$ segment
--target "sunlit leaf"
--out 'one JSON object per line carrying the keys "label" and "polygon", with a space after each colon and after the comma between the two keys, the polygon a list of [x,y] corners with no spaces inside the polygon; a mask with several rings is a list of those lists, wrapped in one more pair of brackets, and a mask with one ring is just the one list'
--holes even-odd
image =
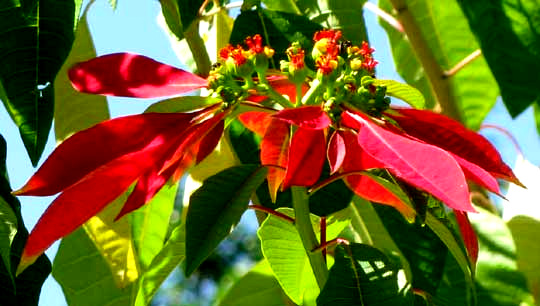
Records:
{"label": "sunlit leaf", "polygon": [[[86,234],[84,228],[79,228],[71,234],[65,237],[62,241],[54,260],[54,267],[53,276],[62,287],[66,300],[69,305],[91,306],[100,305],[121,306],[132,305],[133,301],[131,294],[133,284],[120,290],[116,285],[114,277],[109,266],[101,254]],[[81,274],[81,271],[88,271],[88,273]]]}
{"label": "sunlit leaf", "polygon": [[83,130],[109,118],[109,113],[106,97],[95,95],[85,95],[78,92],[73,88],[68,78],[68,69],[74,64],[81,61],[96,57],[96,53],[90,32],[88,27],[87,16],[88,7],[81,18],[78,24],[75,40],[72,48],[55,81],[55,92],[54,125],[55,135],[57,142],[61,142],[74,133]]}
{"label": "sunlit leaf", "polygon": [[349,245],[341,245],[336,248],[336,261],[330,271],[328,280],[317,300],[317,305],[413,305],[413,297],[410,285],[406,282],[404,273],[400,265],[376,248],[363,244],[354,243]]}
{"label": "sunlit leaf", "polygon": [[180,97],[172,98],[160,101],[153,104],[148,107],[145,111],[147,113],[155,112],[160,113],[186,112],[207,107],[207,106],[221,102],[221,100],[216,98],[209,97],[195,96],[182,96]]}
{"label": "sunlit leaf", "polygon": [[196,89],[206,87],[208,83],[205,79],[186,71],[154,60],[144,56],[131,53],[116,53],[101,56],[84,62],[78,63],[69,70],[69,77],[75,89],[81,92],[95,94],[114,96],[146,98],[162,97],[179,95]]}
{"label": "sunlit leaf", "polygon": [[[517,1],[507,0],[493,2],[486,0],[478,1],[458,0],[471,28],[479,42],[486,60],[494,75],[500,88],[502,97],[507,109],[513,117],[517,116],[533,103],[540,105],[540,91],[537,85],[540,81],[540,76],[537,72],[540,68],[540,54],[538,50],[540,46],[540,4],[533,0]],[[494,41],[492,37],[501,37]]]}
{"label": "sunlit leaf", "polygon": [[292,303],[283,292],[278,282],[275,278],[266,259],[258,263],[245,275],[233,285],[233,286],[222,299],[219,304],[221,306],[250,306],[254,305],[265,306],[277,306],[290,305],[287,303]]}
{"label": "sunlit leaf", "polygon": [[185,259],[185,228],[184,223],[174,228],[169,238],[162,249],[155,256],[145,272],[139,280],[139,282],[135,304],[136,306],[148,305],[160,286],[174,269]]}
{"label": "sunlit leaf", "polygon": [[[414,34],[422,35],[442,71],[449,70],[479,48],[466,20],[456,1],[436,1],[422,0],[418,1],[406,0],[407,9],[411,14],[422,32]],[[437,76],[446,80],[452,99],[457,107],[465,125],[476,131],[485,117],[494,104],[498,93],[497,85],[483,57],[479,57],[468,64],[451,77],[446,78],[442,75]],[[399,73],[408,84],[420,90],[426,98],[426,106],[432,109],[435,103],[432,90],[423,68],[418,61],[416,51],[411,46],[410,39],[382,20],[381,23],[389,37],[395,64]],[[382,9],[392,14],[396,13],[388,0],[382,0],[378,2]]]}
{"label": "sunlit leaf", "polygon": [[33,0],[21,3],[17,1],[3,1],[0,5],[0,36],[0,51],[2,55],[0,61],[0,79],[7,98],[2,101],[17,126],[33,165],[36,165],[43,151],[52,123],[54,107],[54,80],[68,54],[74,39],[73,31],[78,17],[78,9],[82,1],[71,1]]}
{"label": "sunlit leaf", "polygon": [[266,132],[267,127],[269,126],[272,119],[271,114],[264,112],[247,112],[239,115],[238,119],[246,128],[260,136],[264,136]]}
{"label": "sunlit leaf", "polygon": [[268,127],[261,142],[261,165],[269,165],[282,167],[284,169],[279,169],[275,167],[269,167],[267,179],[270,196],[273,202],[276,202],[277,193],[285,177],[285,168],[287,168],[289,148],[289,139],[290,129],[288,124],[278,119],[274,118]]}
{"label": "sunlit leaf", "polygon": [[326,144],[324,130],[314,130],[303,128],[298,128],[291,138],[289,150],[289,155],[286,173],[282,188],[284,190],[292,186],[310,186],[316,183],[320,176],[326,156]]}
{"label": "sunlit leaf", "polygon": [[267,175],[266,168],[255,165],[243,165],[226,169],[204,181],[202,186],[191,195],[186,220],[186,275],[190,275],[204,260],[239,221],[241,216],[246,209],[251,196]]}
{"label": "sunlit leaf", "polygon": [[386,80],[374,79],[373,84],[377,86],[385,86],[387,90],[387,95],[397,98],[407,103],[413,107],[417,109],[423,109],[425,106],[425,101],[423,96],[421,92],[415,88],[409,85],[405,84],[392,80]]}
{"label": "sunlit leaf", "polygon": [[345,141],[342,135],[343,131],[335,131],[331,136],[328,142],[327,154],[327,158],[329,162],[330,166],[330,173],[332,174],[336,172],[342,165],[344,161],[346,154],[346,146]]}
{"label": "sunlit leaf", "polygon": [[18,222],[15,214],[9,205],[0,196],[0,255],[11,279],[14,281],[14,277],[12,273],[11,264],[11,260],[10,256],[11,252],[11,246],[17,232]]}

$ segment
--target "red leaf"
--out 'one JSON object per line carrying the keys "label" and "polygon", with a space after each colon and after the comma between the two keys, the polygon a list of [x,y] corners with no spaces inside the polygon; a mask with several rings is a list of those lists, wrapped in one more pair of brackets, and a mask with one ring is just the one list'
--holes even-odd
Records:
{"label": "red leaf", "polygon": [[395,109],[400,115],[396,115],[389,112],[387,115],[396,121],[405,132],[410,135],[441,148],[458,156],[480,167],[489,172],[496,177],[511,181],[517,184],[521,184],[512,171],[510,167],[503,162],[501,156],[491,143],[481,135],[464,127],[461,123],[445,116],[434,113],[430,111],[412,109],[401,108]]}
{"label": "red leaf", "polygon": [[200,142],[197,152],[197,157],[195,162],[198,164],[208,156],[215,149],[219,142],[223,134],[224,128],[224,120],[219,120],[213,129],[208,132]]}
{"label": "red leaf", "polygon": [[[415,211],[408,205],[404,203],[395,195],[370,177],[363,175],[350,175],[344,178],[345,182],[354,193],[363,198],[370,201],[387,205],[392,206],[402,213],[405,216],[412,218],[415,216]],[[359,146],[356,135],[347,131],[342,134],[346,148],[346,153],[342,167],[342,172],[346,173],[376,168],[383,168],[383,165],[378,161],[374,159],[369,155]]]}
{"label": "red leaf", "polygon": [[87,93],[115,96],[147,98],[174,96],[207,86],[207,80],[191,73],[156,61],[150,58],[140,55],[129,53],[116,53],[102,56],[77,64],[70,69],[68,73],[73,86],[76,90]]}
{"label": "red leaf", "polygon": [[499,185],[496,179],[488,172],[475,164],[467,161],[454,154],[453,153],[453,158],[458,162],[462,169],[467,179],[471,180],[477,184],[496,194],[500,195]]}
{"label": "red leaf", "polygon": [[316,183],[320,176],[324,163],[326,152],[326,146],[324,130],[317,130],[307,129],[299,127],[292,137],[289,152],[288,161],[285,178],[282,187],[282,191],[292,186],[310,186]]}
{"label": "red leaf", "polygon": [[459,228],[464,241],[465,246],[472,261],[473,265],[475,265],[477,261],[478,257],[479,248],[478,243],[478,239],[474,231],[468,218],[467,213],[462,211],[454,210],[454,211]]}
{"label": "red leaf", "polygon": [[296,125],[302,128],[309,129],[325,129],[331,124],[331,120],[325,112],[318,106],[303,106],[303,107],[288,109],[284,109],[273,115],[273,117],[283,120],[288,123]]}
{"label": "red leaf", "polygon": [[271,114],[264,112],[247,112],[239,115],[238,118],[243,125],[248,129],[258,135],[263,137],[266,131],[266,130],[272,119]]}
{"label": "red leaf", "polygon": [[164,153],[170,150],[171,143],[174,143],[174,137],[178,138],[178,130],[173,130],[156,137],[142,149],[122,156],[97,169],[67,189],[54,200],[39,220],[28,238],[21,260],[19,270],[30,264],[54,242],[72,232],[93,216],[100,212],[104,207],[128,189],[131,184],[144,173],[150,169],[162,158]]}
{"label": "red leaf", "polygon": [[327,158],[329,162],[330,168],[330,174],[335,173],[341,166],[345,158],[346,154],[346,148],[345,141],[342,135],[343,131],[336,131],[331,135],[328,145],[327,154]]}
{"label": "red leaf", "polygon": [[72,185],[97,168],[123,155],[140,150],[157,137],[162,132],[173,128],[181,131],[187,128],[193,118],[199,113],[148,113],[112,119],[96,125],[88,129],[75,134],[62,143],[51,155],[23,187],[14,193],[20,195],[29,195],[42,196],[55,194]]}
{"label": "red leaf", "polygon": [[353,115],[362,126],[358,135],[358,141],[361,147],[370,155],[385,165],[392,173],[414,186],[430,193],[445,203],[450,207],[458,210],[476,212],[470,203],[468,187],[462,170],[454,158],[447,152],[437,147],[416,141],[388,131],[357,115]]}
{"label": "red leaf", "polygon": [[282,167],[283,169],[275,168],[277,167],[269,167],[267,176],[269,192],[273,203],[275,203],[278,190],[285,177],[285,171],[288,162],[289,138],[290,129],[288,124],[278,119],[273,118],[261,142],[261,151],[260,156],[262,165],[270,165]]}

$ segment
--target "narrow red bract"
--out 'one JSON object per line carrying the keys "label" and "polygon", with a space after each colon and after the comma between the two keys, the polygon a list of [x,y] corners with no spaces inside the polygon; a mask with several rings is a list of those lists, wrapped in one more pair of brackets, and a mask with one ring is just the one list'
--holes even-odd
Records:
{"label": "narrow red bract", "polygon": [[363,149],[374,158],[379,161],[395,175],[414,186],[430,193],[445,203],[450,207],[458,210],[476,212],[470,202],[468,189],[464,174],[455,159],[447,152],[435,146],[419,142],[391,132],[360,116],[353,115],[361,125],[358,137],[358,142]]}
{"label": "narrow red bract", "polygon": [[316,130],[303,128],[299,127],[293,135],[291,141],[289,151],[288,161],[285,178],[281,189],[285,190],[291,186],[310,186],[316,183],[321,174],[326,155],[326,143],[324,130]]}
{"label": "narrow red bract", "polygon": [[329,162],[330,168],[330,174],[332,174],[339,170],[345,158],[346,154],[346,147],[344,138],[342,135],[343,131],[335,131],[331,136],[328,144],[327,153],[327,158]]}
{"label": "narrow red bract", "polygon": [[262,165],[269,165],[267,177],[268,185],[270,196],[273,202],[276,202],[277,193],[281,184],[285,178],[285,170],[288,164],[289,144],[289,137],[290,129],[288,124],[278,119],[273,118],[261,142],[261,151],[260,156]]}
{"label": "narrow red bract", "polygon": [[478,258],[479,249],[478,242],[478,238],[469,220],[466,212],[454,210],[456,218],[465,246],[470,257],[472,261],[473,267],[476,263]]}
{"label": "narrow red bract", "polygon": [[162,63],[141,55],[130,53],[115,53],[94,58],[85,62],[78,63],[69,70],[68,74],[74,88],[81,92],[101,95],[146,98],[153,98],[179,95],[193,90],[207,86],[207,80],[184,70]]}
{"label": "narrow red bract", "polygon": [[496,177],[520,184],[510,167],[503,162],[501,156],[492,144],[485,138],[481,135],[464,127],[462,124],[450,118],[425,110],[420,110],[404,108],[397,108],[393,110],[398,113],[389,112],[386,114],[397,122],[402,129],[408,134],[426,142],[435,145],[464,159],[480,167],[489,172]]}
{"label": "narrow red bract", "polygon": [[247,112],[239,115],[238,118],[239,120],[247,129],[260,136],[263,137],[265,133],[267,128],[269,125],[272,118],[270,113],[262,112]]}

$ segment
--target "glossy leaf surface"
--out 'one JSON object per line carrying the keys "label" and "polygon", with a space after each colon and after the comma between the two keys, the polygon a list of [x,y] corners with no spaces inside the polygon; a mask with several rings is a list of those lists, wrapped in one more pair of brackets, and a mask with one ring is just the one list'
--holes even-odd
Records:
{"label": "glossy leaf surface", "polygon": [[282,188],[284,190],[291,186],[310,186],[316,183],[321,174],[326,155],[326,144],[324,131],[320,130],[314,130],[302,128],[298,128],[291,138],[287,168],[285,177]]}
{"label": "glossy leaf surface", "polygon": [[251,196],[267,175],[266,168],[255,165],[243,165],[226,169],[204,181],[202,186],[191,195],[186,221],[186,275],[190,275],[230,232],[231,228],[239,222],[241,216],[246,209]]}
{"label": "glossy leaf surface", "polygon": [[386,80],[374,79],[373,84],[377,86],[385,86],[387,90],[387,95],[397,98],[407,103],[411,106],[416,109],[423,109],[425,106],[425,101],[424,97],[420,91],[413,87],[409,85],[405,84],[392,80]]}
{"label": "glossy leaf surface", "polygon": [[144,56],[131,53],[115,53],[98,57],[75,65],[69,71],[69,77],[75,89],[85,93],[127,97],[150,98],[172,96],[179,95],[208,85],[206,80],[187,71],[164,64]]}
{"label": "glossy leaf surface", "polygon": [[0,39],[1,43],[0,48],[0,80],[6,96],[2,101],[18,128],[33,165],[36,165],[43,151],[52,123],[54,107],[54,80],[68,54],[74,39],[74,26],[78,17],[78,7],[82,1],[31,0],[20,3],[20,1],[3,1],[0,5]]}

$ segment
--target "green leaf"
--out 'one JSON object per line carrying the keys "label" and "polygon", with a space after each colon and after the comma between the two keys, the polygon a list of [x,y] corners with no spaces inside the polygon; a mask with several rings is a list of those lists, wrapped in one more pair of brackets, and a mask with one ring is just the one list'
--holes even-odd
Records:
{"label": "green leaf", "polygon": [[296,1],[292,0],[263,0],[262,3],[264,3],[265,7],[270,10],[279,11],[298,15],[302,14],[296,4]]}
{"label": "green leaf", "polygon": [[108,1],[110,5],[113,10],[116,10],[117,6],[117,0],[108,0]]}
{"label": "green leaf", "polygon": [[536,128],[539,135],[540,133],[540,103],[536,103],[538,104],[534,104],[533,110],[534,112],[534,116],[536,124]]}
{"label": "green leaf", "polygon": [[5,91],[7,98],[2,100],[12,118],[18,127],[25,146],[33,165],[36,165],[43,151],[52,124],[54,105],[54,80],[64,61],[67,57],[74,38],[73,29],[76,22],[80,1],[30,0],[24,1],[22,6],[19,2],[3,1],[0,5],[0,52],[0,81]]}
{"label": "green leaf", "polygon": [[349,245],[339,245],[336,249],[336,256],[335,263],[330,271],[328,280],[317,300],[317,305],[385,305],[413,305],[413,297],[411,288],[398,261],[393,260],[376,248],[363,244],[354,243]]}
{"label": "green leaf", "polygon": [[283,292],[278,282],[273,275],[271,268],[266,260],[262,260],[253,267],[249,272],[236,282],[223,298],[219,304],[219,306],[250,306],[254,305],[263,306],[273,306],[294,305]]}
{"label": "green leaf", "polygon": [[341,30],[345,39],[349,40],[355,44],[361,44],[362,41],[368,41],[366,29],[363,14],[363,6],[366,0],[308,0],[306,1],[296,1],[299,9],[314,22],[318,23],[325,28]]}
{"label": "green leaf", "polygon": [[167,185],[159,191],[149,203],[129,214],[133,243],[135,247],[139,265],[142,271],[146,271],[151,263],[154,257],[159,253],[163,246],[167,233],[170,217],[173,210],[176,195],[178,188],[178,184]]}
{"label": "green leaf", "polygon": [[170,236],[165,245],[153,259],[148,268],[139,280],[135,305],[149,305],[153,296],[168,276],[185,258],[185,228],[184,223],[174,228]]}
{"label": "green leaf", "polygon": [[470,286],[463,273],[462,269],[453,256],[447,256],[442,279],[437,290],[436,296],[432,296],[427,300],[431,300],[436,305],[476,305],[473,299],[477,298],[473,294]]}
{"label": "green leaf", "polygon": [[267,169],[258,165],[242,165],[226,169],[204,181],[202,186],[191,195],[186,220],[186,275],[190,275],[204,260],[239,221],[241,216],[246,209],[251,196],[266,177]]}
{"label": "green leaf", "polygon": [[[2,298],[2,303],[8,305],[37,305],[38,303],[41,287],[51,270],[51,264],[44,254],[39,257],[38,260],[17,277],[13,283],[14,270],[18,265],[24,245],[28,236],[28,232],[24,225],[20,209],[20,203],[15,197],[11,195],[11,189],[5,171],[6,143],[0,134],[0,200],[3,204],[7,204],[11,211],[15,215],[17,228],[16,233],[11,243],[9,270],[4,261],[0,261],[0,295]],[[1,239],[9,240],[9,236],[1,236]],[[1,257],[5,260],[4,253]]]}
{"label": "green leaf", "polygon": [[204,1],[205,0],[159,0],[162,8],[162,13],[165,18],[166,23],[170,30],[179,40],[184,38],[184,32],[195,20],[199,12],[199,8],[200,8]]}
{"label": "green leaf", "polygon": [[376,212],[390,235],[399,248],[409,264],[412,274],[412,287],[422,290],[434,296],[442,277],[445,261],[448,252],[444,244],[429,227],[414,223],[408,223],[393,207],[382,205],[374,205]]}
{"label": "green leaf", "polygon": [[527,281],[523,273],[518,270],[516,250],[511,233],[502,219],[482,209],[477,207],[479,214],[468,214],[479,240],[479,254],[476,271],[476,284],[478,300],[478,305],[534,305],[534,299],[527,287]]}
{"label": "green leaf", "polygon": [[[11,271],[11,260],[10,256],[11,252],[11,246],[17,232],[17,228],[18,224],[17,219],[15,214],[9,205],[5,202],[3,198],[0,198],[0,255],[8,272],[9,271]],[[14,283],[13,275],[9,272],[9,276],[11,277]]]}
{"label": "green leaf", "polygon": [[[243,43],[246,37],[258,34],[262,35],[264,39],[264,44],[270,45],[275,51],[274,62],[274,68],[280,69],[275,64],[279,64],[280,59],[286,60],[286,55],[285,50],[289,47],[292,42],[298,41],[304,49],[309,50],[313,47],[312,39],[313,35],[316,31],[321,30],[321,26],[309,20],[307,17],[294,14],[263,9],[255,11],[244,11],[236,18],[230,39],[230,43],[234,45]],[[310,59],[306,56],[306,61]]]}
{"label": "green leaf", "polygon": [[[414,17],[429,48],[444,71],[448,71],[479,47],[456,0],[446,1],[436,1],[422,0],[416,1],[406,0],[407,8]],[[449,81],[450,90],[465,125],[472,129],[477,130],[485,117],[494,104],[498,93],[496,83],[483,57],[479,57],[465,66],[454,75],[447,78],[439,76]],[[407,37],[384,22],[380,24],[385,28],[390,40],[395,64],[399,73],[407,83],[421,91],[426,99],[426,106],[431,109],[434,105],[434,100],[429,83],[422,68],[419,63]],[[388,12],[393,12],[392,7],[388,0],[381,0],[379,3],[382,9]]]}
{"label": "green leaf", "polygon": [[76,132],[83,130],[110,118],[106,99],[104,96],[83,94],[75,90],[71,84],[67,72],[75,63],[85,61],[97,56],[89,30],[86,16],[89,7],[87,7],[79,22],[74,43],[67,59],[61,69],[54,83],[56,100],[54,110],[54,124],[55,134],[57,142],[61,142]]}
{"label": "green leaf", "polygon": [[499,85],[504,103],[511,115],[515,117],[521,113],[533,103],[540,104],[540,73],[540,51],[540,3],[536,0],[523,0],[519,1],[511,0],[492,1],[488,0],[473,1],[467,0],[458,0],[469,22],[470,27],[478,39],[482,48],[483,53]]}
{"label": "green leaf", "polygon": [[419,109],[423,109],[425,106],[425,100],[421,92],[415,88],[409,85],[405,84],[392,80],[386,80],[374,79],[374,85],[379,86],[385,86],[387,89],[387,95],[397,98],[407,103],[414,108]]}
{"label": "green leaf", "polygon": [[[116,282],[109,266],[101,254],[87,235],[83,228],[79,228],[71,234],[67,236],[61,241],[60,246],[54,260],[53,276],[61,286],[67,301],[68,305],[89,306],[101,305],[114,306],[119,306],[132,305],[133,301],[131,295],[133,284],[121,289],[116,286]],[[87,272],[81,275],[82,271]]]}
{"label": "green leaf", "polygon": [[538,243],[538,238],[540,235],[540,221],[525,215],[520,215],[512,218],[507,224],[507,225],[510,230],[516,246],[517,265],[519,269],[526,276],[528,283],[528,287],[533,295],[537,304],[540,302],[540,257],[537,255],[540,254],[540,246]]}
{"label": "green leaf", "polygon": [[[318,292],[318,287],[305,250],[303,246],[302,241],[294,225],[270,214],[267,219],[262,223],[258,231],[258,235],[261,241],[261,249],[273,272],[281,286],[290,299],[297,304],[302,304],[302,302],[307,296],[312,295],[314,290]],[[331,240],[337,237],[349,223],[348,209],[329,216],[327,220],[327,240]],[[320,218],[312,214],[311,221],[315,232],[320,233]],[[278,211],[289,216],[294,216],[294,211],[289,208],[279,208]]]}
{"label": "green leaf", "polygon": [[215,98],[210,97],[192,96],[183,96],[160,101],[155,103],[149,106],[145,111],[146,113],[150,112],[165,113],[182,112],[186,112],[202,108],[208,106],[212,104],[218,103],[222,100]]}

